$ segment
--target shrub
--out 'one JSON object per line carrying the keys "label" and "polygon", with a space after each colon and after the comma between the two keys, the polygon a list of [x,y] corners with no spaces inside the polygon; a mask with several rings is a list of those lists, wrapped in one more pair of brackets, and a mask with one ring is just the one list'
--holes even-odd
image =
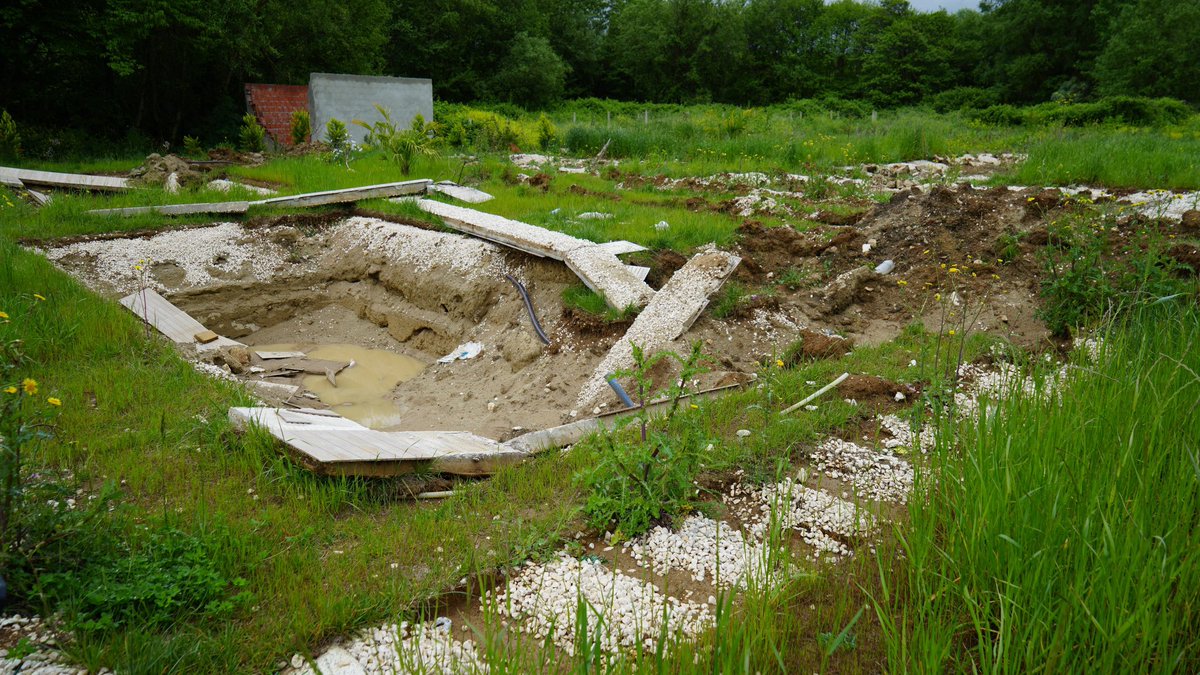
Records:
{"label": "shrub", "polygon": [[194,157],[201,157],[205,154],[203,148],[198,138],[193,136],[184,136],[184,151],[187,156]]}
{"label": "shrub", "polygon": [[291,116],[290,125],[290,137],[293,145],[301,145],[307,142],[311,134],[311,123],[310,116],[307,110],[294,110]]}
{"label": "shrub", "polygon": [[[642,405],[634,421],[640,433],[635,441],[618,440],[612,433],[606,439],[608,446],[595,466],[579,473],[575,479],[587,489],[584,513],[590,526],[598,530],[613,528],[618,538],[629,538],[641,534],[655,524],[668,521],[690,508],[695,494],[692,481],[697,469],[700,449],[708,442],[699,426],[690,424],[671,426],[686,390],[686,383],[705,370],[701,342],[696,342],[687,358],[671,352],[660,352],[648,357],[639,346],[633,345],[634,368],[616,375],[634,377],[636,403]],[[670,404],[662,420],[652,420],[645,406],[652,392],[651,371],[661,362],[668,359],[676,361],[682,366],[680,374],[665,394]]]}
{"label": "shrub", "polygon": [[331,118],[326,125],[326,142],[330,147],[331,151],[327,159],[332,162],[341,163],[348,165],[353,153],[353,145],[350,139],[348,130],[344,123],[336,118]]}
{"label": "shrub", "polygon": [[538,148],[549,151],[558,139],[558,132],[556,127],[546,115],[543,113],[539,115],[537,122]]}
{"label": "shrub", "polygon": [[242,125],[239,131],[239,145],[241,149],[247,152],[261,152],[265,150],[265,131],[253,114],[248,113],[242,117]]}
{"label": "shrub", "polygon": [[936,112],[943,113],[969,109],[982,109],[999,104],[998,94],[993,90],[976,87],[958,87],[934,94],[929,100],[930,105]]}
{"label": "shrub", "polygon": [[420,156],[435,156],[435,139],[431,134],[432,130],[420,113],[415,116],[409,129],[398,128],[391,118],[390,112],[376,103],[375,107],[382,119],[370,124],[356,119],[353,123],[366,129],[368,133],[364,140],[367,146],[381,150],[389,160],[399,164],[402,174],[406,175],[410,174],[413,158]]}
{"label": "shrub", "polygon": [[22,155],[21,138],[16,123],[7,110],[0,110],[0,159],[9,160],[14,160]]}

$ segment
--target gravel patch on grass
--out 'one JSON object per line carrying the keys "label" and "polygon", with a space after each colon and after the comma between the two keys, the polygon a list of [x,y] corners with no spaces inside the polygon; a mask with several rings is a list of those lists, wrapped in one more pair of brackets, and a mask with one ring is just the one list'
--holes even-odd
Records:
{"label": "gravel patch on grass", "polygon": [[578,647],[577,617],[581,611],[586,613],[586,639],[610,654],[640,646],[652,651],[663,634],[674,640],[694,637],[708,629],[714,622],[712,609],[707,605],[681,600],[665,595],[649,583],[608,568],[600,560],[580,560],[564,554],[547,564],[530,563],[502,589],[484,598],[484,606],[516,622],[515,628],[539,639],[548,638],[572,656]]}
{"label": "gravel patch on grass", "polygon": [[876,451],[841,439],[831,438],[820,444],[814,451],[811,458],[816,471],[822,475],[852,484],[857,497],[880,501],[905,503],[913,486],[914,474],[913,467],[906,460],[891,454]]}
{"label": "gravel patch on grass", "polygon": [[813,547],[812,559],[834,560],[852,555],[852,544],[870,535],[876,528],[876,518],[855,503],[838,498],[824,491],[807,487],[801,481],[788,478],[778,483],[761,487],[743,483],[734,485],[725,499],[726,503],[743,518],[751,535],[760,539],[766,538],[774,522],[781,530],[792,529],[798,532],[803,541]]}
{"label": "gravel patch on grass", "polygon": [[660,574],[676,569],[686,571],[696,581],[710,581],[718,587],[743,587],[752,582],[768,580],[769,562],[768,552],[761,540],[752,537],[747,539],[741,531],[727,523],[696,515],[687,517],[677,531],[659,526],[629,545],[628,549],[638,564]]}

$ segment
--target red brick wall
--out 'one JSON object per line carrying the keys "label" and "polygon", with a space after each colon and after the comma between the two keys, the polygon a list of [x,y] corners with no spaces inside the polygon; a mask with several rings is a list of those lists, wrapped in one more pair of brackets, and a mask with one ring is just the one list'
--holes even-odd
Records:
{"label": "red brick wall", "polygon": [[279,145],[291,145],[290,127],[292,113],[296,110],[308,110],[308,86],[301,85],[245,84],[245,92],[249,110],[254,114],[269,136]]}

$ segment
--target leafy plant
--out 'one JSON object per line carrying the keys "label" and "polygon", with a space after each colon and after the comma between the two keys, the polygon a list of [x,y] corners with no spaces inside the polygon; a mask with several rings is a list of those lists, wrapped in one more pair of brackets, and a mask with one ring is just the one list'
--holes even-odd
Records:
{"label": "leafy plant", "polygon": [[336,118],[331,118],[326,125],[326,141],[330,147],[331,151],[328,157],[329,161],[343,164],[348,168],[353,152],[353,143],[350,139],[348,130],[344,123]]}
{"label": "leafy plant", "polygon": [[537,122],[538,147],[544,150],[550,150],[557,141],[559,137],[558,130],[545,113],[540,113]]}
{"label": "leafy plant", "polygon": [[[614,527],[619,538],[638,536],[656,523],[671,519],[689,508],[695,493],[692,481],[697,466],[698,452],[707,440],[697,425],[685,425],[668,433],[692,378],[705,371],[706,358],[702,352],[702,343],[696,341],[686,358],[668,350],[649,356],[637,345],[632,345],[634,366],[631,370],[617,373],[615,377],[631,376],[634,380],[636,401],[639,407],[633,422],[638,428],[638,439],[633,442],[618,440],[616,435],[607,436],[607,450],[595,466],[579,473],[576,478],[588,491],[583,511],[590,526],[599,529]],[[646,405],[653,389],[651,371],[664,360],[675,360],[680,366],[680,375],[665,392],[669,405],[662,419],[653,419]]]}
{"label": "leafy plant", "polygon": [[11,160],[17,159],[22,154],[21,139],[16,123],[7,110],[0,110],[0,159]]}
{"label": "leafy plant", "polygon": [[436,156],[436,140],[432,133],[432,125],[427,124],[423,116],[418,113],[414,118],[409,129],[401,129],[394,123],[388,110],[377,104],[375,106],[382,119],[370,124],[356,119],[354,124],[368,130],[368,133],[364,140],[367,146],[377,148],[391,161],[399,164],[402,174],[407,175],[411,172],[412,162],[418,156]]}
{"label": "leafy plant", "polygon": [[191,136],[184,136],[183,140],[184,144],[184,151],[187,156],[192,157],[202,157],[204,153],[203,147],[197,137]]}
{"label": "leafy plant", "polygon": [[[21,538],[15,527],[19,511],[24,501],[24,478],[22,474],[27,450],[39,441],[49,438],[51,434],[51,421],[62,404],[60,398],[39,396],[39,383],[23,373],[29,362],[20,339],[11,339],[0,344],[0,555],[6,556],[14,551]],[[12,320],[6,312],[0,310],[0,323],[10,324]],[[35,296],[34,307],[41,302],[41,296]]]}
{"label": "leafy plant", "polygon": [[729,282],[724,285],[721,292],[713,306],[712,313],[715,318],[726,318],[735,315],[741,302],[748,296],[746,289],[740,284],[733,282]]}
{"label": "leafy plant", "polygon": [[239,131],[239,145],[244,151],[251,152],[261,152],[265,150],[265,131],[253,114],[248,113],[242,117],[242,124]]}
{"label": "leafy plant", "polygon": [[308,110],[298,109],[292,112],[290,123],[290,134],[292,145],[302,145],[308,141],[311,133],[311,120]]}

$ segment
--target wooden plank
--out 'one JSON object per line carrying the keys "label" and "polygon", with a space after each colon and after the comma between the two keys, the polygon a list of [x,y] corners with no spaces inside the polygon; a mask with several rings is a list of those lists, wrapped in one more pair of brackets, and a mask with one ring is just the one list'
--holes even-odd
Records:
{"label": "wooden plank", "polygon": [[198,214],[245,214],[249,209],[251,203],[246,201],[233,201],[231,202],[180,204],[90,210],[85,213],[89,215],[116,217],[129,217],[150,214],[154,214],[174,216]]}
{"label": "wooden plank", "polygon": [[[205,327],[185,312],[176,307],[152,289],[146,289],[119,299],[120,303],[174,342],[182,344],[194,344],[194,335],[208,331]],[[222,337],[205,344],[196,344],[197,350],[204,351],[229,346],[242,346],[242,343]]]}
{"label": "wooden plank", "polygon": [[429,186],[430,191],[441,193],[455,199],[469,203],[483,203],[494,199],[492,195],[474,188],[463,186],[450,182],[439,182]]}
{"label": "wooden plank", "polygon": [[131,185],[127,178],[42,171],[4,167],[0,167],[0,180],[7,178],[14,178],[27,185],[36,185],[59,188],[88,190],[111,191],[120,191],[129,189]]}
{"label": "wooden plank", "polygon": [[265,206],[283,208],[293,208],[317,206],[330,204],[349,203],[370,199],[394,197],[425,192],[433,181],[426,179],[406,181],[295,195],[271,198],[251,202],[251,206]]}

